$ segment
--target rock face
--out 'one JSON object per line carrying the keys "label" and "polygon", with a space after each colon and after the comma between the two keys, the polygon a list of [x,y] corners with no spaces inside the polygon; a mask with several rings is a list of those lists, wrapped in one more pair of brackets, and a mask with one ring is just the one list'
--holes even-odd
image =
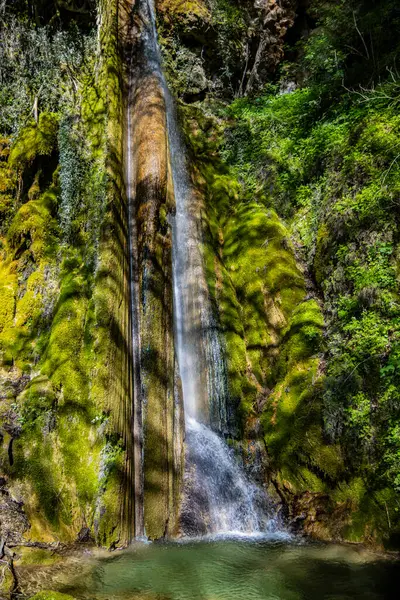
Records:
{"label": "rock face", "polygon": [[[98,543],[106,545],[124,544],[131,538],[129,505],[123,500],[133,497],[130,465],[132,461],[129,412],[131,404],[131,372],[129,368],[129,269],[126,207],[123,176],[123,117],[122,60],[119,43],[117,3],[99,3],[99,24],[98,71],[90,84],[79,88],[80,123],[69,118],[60,125],[60,115],[41,112],[37,121],[22,127],[11,157],[2,152],[1,172],[15,189],[9,215],[0,259],[1,279],[7,294],[6,311],[0,311],[0,350],[3,367],[0,403],[2,443],[0,460],[1,474],[7,474],[10,493],[24,502],[24,509],[31,526],[25,535],[35,541],[74,540],[83,526],[89,526]],[[92,175],[97,182],[93,188],[85,178],[80,143],[76,140],[83,132]],[[64,236],[66,252],[56,255]],[[84,228],[90,233],[83,244],[80,235]],[[78,203],[86,214],[78,216]],[[76,249],[71,252],[72,238]]]}
{"label": "rock face", "polygon": [[139,400],[142,406],[141,425],[135,429],[137,435],[142,437],[143,459],[143,484],[136,482],[136,494],[143,495],[143,525],[138,524],[136,533],[154,539],[176,534],[179,508],[179,480],[182,469],[183,454],[179,455],[183,430],[179,430],[181,406],[176,377],[173,325],[172,262],[172,235],[169,217],[174,209],[172,189],[170,182],[169,155],[165,100],[153,26],[147,1],[138,2],[135,24],[140,35],[133,49],[135,63],[129,79],[131,84],[128,131],[128,148],[133,150],[128,154],[131,196],[131,215],[135,222],[131,224],[131,250],[137,259],[132,266],[134,278],[136,270],[137,286],[133,290],[132,304],[134,313],[136,304],[138,315],[138,331],[137,342],[140,347],[139,363],[141,387]]}
{"label": "rock face", "polygon": [[[248,72],[245,93],[248,94],[258,89],[267,79],[269,74],[273,73],[283,57],[285,38],[289,28],[293,25],[295,17],[296,1],[292,0],[256,0],[254,6],[258,13],[257,18],[256,32],[252,36],[258,40],[258,45],[254,57],[252,67]],[[253,40],[249,39],[248,45],[254,44]]]}
{"label": "rock face", "polygon": [[194,2],[180,2],[176,0],[158,0],[157,5],[167,66],[170,70],[171,84],[179,95],[186,101],[190,102],[204,99],[208,93],[222,97],[241,96],[255,92],[273,75],[284,54],[285,36],[295,20],[298,0],[246,0],[242,2],[234,0],[228,4],[213,0],[202,0]]}
{"label": "rock face", "polygon": [[15,545],[21,542],[23,538],[23,536],[30,527],[28,520],[23,510],[23,504],[12,498],[12,497],[6,486],[6,481],[4,478],[0,478],[0,536],[2,547],[0,552],[2,555],[3,549],[3,545],[7,546],[9,544]]}
{"label": "rock face", "polygon": [[[43,542],[76,540],[83,529],[101,545],[114,547],[128,544],[135,534],[157,538],[176,533],[183,451],[182,397],[175,362],[172,321],[171,238],[169,216],[173,210],[169,168],[164,99],[160,82],[140,42],[149,23],[146,3],[116,1],[98,3],[99,44],[96,49],[96,76],[89,82],[80,82],[76,110],[81,116],[59,121],[59,115],[39,113],[37,121],[23,127],[12,149],[12,167],[8,140],[1,140],[0,176],[10,219],[0,233],[8,238],[0,250],[1,292],[6,301],[0,310],[0,349],[2,365],[0,393],[1,434],[0,475],[7,475],[11,492],[22,501],[31,528],[25,533],[29,539]],[[128,93],[132,51],[136,78],[129,100],[132,117],[128,133]],[[126,172],[128,145],[132,148],[129,179]]]}

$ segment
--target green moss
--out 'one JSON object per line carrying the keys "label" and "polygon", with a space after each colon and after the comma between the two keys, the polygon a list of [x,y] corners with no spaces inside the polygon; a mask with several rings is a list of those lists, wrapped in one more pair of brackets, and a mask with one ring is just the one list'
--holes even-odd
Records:
{"label": "green moss", "polygon": [[26,290],[24,295],[18,300],[16,305],[15,322],[15,327],[29,327],[38,321],[43,310],[43,297],[42,292],[46,284],[43,271],[42,269],[39,269],[30,275],[26,283]]}
{"label": "green moss", "polygon": [[[273,355],[284,333],[284,328],[290,315],[304,295],[304,282],[297,267],[292,253],[283,246],[287,233],[274,212],[265,210],[263,206],[253,203],[240,205],[235,210],[231,210],[231,217],[223,226],[223,237],[222,258],[235,292],[235,302],[221,303],[221,323],[229,322],[227,330],[242,330],[242,337],[247,351],[242,354],[240,371],[247,379],[250,371],[255,379],[245,383],[242,388],[246,390],[242,406],[245,415],[249,413],[249,408],[255,399],[255,383],[264,388],[271,386]],[[229,370],[236,371],[238,364],[238,349],[227,339],[229,362],[233,357],[235,365]],[[240,328],[234,323],[241,322]]]}
{"label": "green moss", "polygon": [[170,15],[175,15],[175,13],[181,14],[187,18],[193,15],[197,15],[201,17],[208,15],[208,8],[206,3],[202,0],[160,0],[157,4],[157,9]]}
{"label": "green moss", "polygon": [[99,85],[93,85],[93,80],[90,76],[84,83],[82,93],[82,114],[83,126],[87,134],[92,149],[94,153],[94,157],[104,158],[105,133],[107,109],[107,99],[99,88]]}
{"label": "green moss", "polygon": [[101,454],[102,476],[100,483],[100,495],[95,518],[97,522],[96,535],[97,542],[101,545],[109,548],[114,547],[121,542],[121,495],[123,488],[122,474],[124,473],[126,466],[125,462],[126,456],[122,441],[114,436],[110,435],[106,445],[103,449]]}
{"label": "green moss", "polygon": [[383,540],[386,546],[391,547],[391,538],[397,536],[399,529],[397,524],[396,496],[390,488],[373,489],[369,487],[367,480],[360,476],[355,476],[349,481],[341,482],[332,493],[332,500],[340,505],[346,505],[350,507],[350,517],[344,527],[342,533],[344,538],[353,542],[373,541],[377,539]]}
{"label": "green moss", "polygon": [[72,596],[53,591],[47,591],[47,590],[38,593],[31,597],[31,600],[75,600]]}
{"label": "green moss", "polygon": [[[63,266],[61,290],[43,355],[39,367],[42,374],[33,379],[18,400],[18,404],[22,427],[22,433],[15,446],[15,464],[11,475],[30,484],[33,493],[27,505],[27,514],[35,521],[35,512],[43,515],[50,525],[50,532],[71,539],[80,529],[82,516],[88,524],[93,522],[94,508],[99,486],[98,476],[102,443],[95,426],[98,412],[89,398],[89,373],[91,354],[88,350],[93,340],[86,334],[88,322],[87,275],[82,273],[82,265],[73,261],[66,261]],[[33,291],[38,283],[42,284],[40,271],[36,271],[27,282],[27,290],[18,307],[16,320],[22,328],[29,328],[33,308],[40,298]]]}
{"label": "green moss", "polygon": [[165,204],[164,204],[160,206],[159,215],[160,224],[162,228],[166,227],[168,223],[168,216],[169,210],[167,205]]}
{"label": "green moss", "polygon": [[42,362],[42,372],[50,378],[55,388],[61,391],[64,401],[76,404],[85,402],[88,396],[88,364],[85,353],[85,338],[86,322],[90,291],[90,274],[84,264],[80,263],[78,255],[64,261],[61,274],[61,283],[60,294],[54,312],[51,328]]}
{"label": "green moss", "polygon": [[13,479],[17,479],[26,491],[25,509],[32,526],[29,535],[36,539],[47,541],[55,537],[60,537],[67,541],[72,541],[76,536],[82,524],[82,518],[89,526],[93,523],[95,503],[99,489],[99,480],[100,456],[102,444],[87,410],[80,410],[70,404],[59,405],[49,381],[39,376],[18,399],[22,430],[20,436],[14,445],[14,465],[8,469]]}
{"label": "green moss", "polygon": [[17,187],[17,176],[16,169],[11,167],[9,163],[10,141],[9,139],[0,137],[0,213],[1,231],[5,232],[5,226],[8,225],[9,219],[12,215],[15,204],[15,198]]}
{"label": "green moss", "polygon": [[13,575],[10,569],[6,567],[2,572],[2,579],[0,582],[0,592],[6,597],[10,595],[11,594],[15,584]]}
{"label": "green moss", "polygon": [[[289,232],[274,210],[265,207],[261,198],[249,199],[233,174],[217,161],[211,163],[208,158],[220,144],[221,127],[196,109],[185,108],[183,112],[185,131],[198,166],[196,179],[206,198],[206,233],[204,253],[208,286],[217,311],[226,349],[230,397],[235,406],[239,403],[244,427],[248,417],[255,414],[257,402],[267,389],[287,386],[288,380],[298,397],[309,387],[311,370],[315,375],[318,361],[310,359],[318,350],[323,322],[321,311],[316,301],[303,302],[306,286],[304,278],[298,267],[291,244]],[[288,374],[285,365],[289,355],[292,373]],[[310,360],[306,365],[299,363]]]}
{"label": "green moss", "polygon": [[51,410],[56,401],[56,395],[53,387],[49,379],[42,375],[38,375],[31,380],[23,392],[18,398],[18,402],[20,406],[21,419],[25,422],[33,423],[37,417],[41,416],[44,411]]}
{"label": "green moss", "polygon": [[[120,51],[120,29],[123,25],[116,2],[101,2],[99,8],[102,14],[99,53],[85,53],[85,64],[74,82],[73,94],[76,105],[56,114],[41,112],[38,123],[31,122],[21,127],[10,151],[4,141],[0,140],[0,213],[7,221],[6,239],[1,245],[0,351],[3,365],[13,367],[13,377],[31,375],[29,383],[13,404],[20,434],[14,445],[14,466],[6,465],[10,481],[20,490],[32,526],[27,536],[38,541],[74,540],[83,523],[94,528],[95,518],[100,541],[109,544],[128,541],[132,514],[125,514],[125,494],[134,497],[131,488],[125,489],[128,479],[130,416],[129,322],[127,318],[129,298],[126,226],[126,216],[123,159],[124,130],[123,67]],[[110,438],[117,440],[115,468],[111,468]],[[72,154],[77,172],[72,174],[68,161]],[[72,225],[67,231],[65,214],[71,215]],[[68,127],[76,145],[63,135]]]}
{"label": "green moss", "polygon": [[[28,534],[37,540],[48,541],[49,537],[60,535],[65,536],[65,526],[69,527],[71,523],[71,508],[70,491],[66,487],[66,483],[63,473],[62,459],[58,448],[56,431],[48,431],[51,426],[51,413],[42,411],[36,418],[34,423],[26,424],[22,435],[14,445],[14,466],[9,469],[11,477],[22,482],[25,493],[25,511],[33,527]],[[59,464],[58,469],[54,470],[54,464]],[[67,539],[72,540],[74,536],[70,534]],[[45,523],[41,522],[44,517]]]}
{"label": "green moss", "polygon": [[[43,309],[42,291],[45,286],[43,279],[43,273],[40,269],[31,274],[27,280],[24,292],[18,291],[18,278],[17,263],[7,261],[0,265],[0,273],[5,274],[0,285],[3,289],[2,300],[0,304],[0,346],[3,356],[3,364],[12,364],[24,370],[30,370],[28,365],[34,351],[34,339],[35,329],[40,321]],[[18,292],[21,296],[17,299]]]}
{"label": "green moss", "polygon": [[25,252],[30,253],[36,262],[40,261],[44,257],[49,258],[54,255],[56,247],[57,223],[53,217],[53,213],[57,203],[57,188],[53,187],[48,190],[38,199],[33,199],[22,205],[19,209],[10,225],[7,234],[7,239],[9,244],[15,255]]}
{"label": "green moss", "polygon": [[316,279],[319,285],[322,285],[324,280],[324,273],[327,265],[326,262],[326,251],[329,244],[329,231],[325,223],[321,225],[318,231],[316,241],[316,251],[314,259],[314,271]]}
{"label": "green moss", "polygon": [[[93,338],[89,331],[93,326],[93,305],[90,311],[91,277],[90,268],[86,267],[79,248],[71,252],[72,258],[64,259],[60,273],[60,283],[51,278],[58,272],[54,266],[59,231],[55,218],[59,193],[56,173],[48,189],[42,193],[37,176],[28,193],[28,201],[19,208],[8,231],[8,250],[20,261],[34,265],[35,269],[24,282],[23,292],[16,303],[12,326],[3,332],[3,344],[15,364],[25,371],[30,371],[34,354],[42,357],[36,368],[42,374],[33,378],[16,403],[22,430],[14,449],[15,462],[9,473],[13,479],[18,479],[26,495],[26,511],[32,525],[29,535],[49,542],[55,538],[72,541],[82,525],[82,519],[90,525],[93,521],[96,501],[99,490],[100,453],[103,443],[95,430],[98,412],[89,398],[89,373],[93,359],[91,350]],[[22,132],[16,144],[13,160],[22,168],[25,162],[32,162],[36,153],[49,153],[55,133],[36,141],[32,153],[24,155],[21,148],[34,136],[42,136],[43,120],[32,131]],[[56,300],[58,284],[60,288],[58,300],[51,312],[52,320],[50,329],[42,313]],[[43,333],[38,337],[39,325]]]}
{"label": "green moss", "polygon": [[38,123],[33,123],[22,129],[11,150],[9,159],[10,165],[22,167],[32,162],[36,156],[45,156],[51,154],[55,146],[58,124],[58,118],[56,114],[43,112],[40,115]]}
{"label": "green moss", "polygon": [[36,548],[23,547],[18,549],[18,554],[20,558],[18,560],[18,565],[23,565],[48,566],[53,565],[59,563],[63,561],[63,557],[51,550]]}
{"label": "green moss", "polygon": [[1,299],[0,304],[0,334],[6,329],[13,326],[13,322],[15,310],[17,283],[17,276],[15,272],[13,272],[12,265],[8,265],[0,263],[0,295]]}
{"label": "green moss", "polygon": [[[320,347],[323,323],[323,319],[320,308],[315,300],[309,300],[294,307],[287,326],[282,332],[283,336],[280,345],[280,353],[273,372],[273,377],[277,383],[270,397],[263,416],[263,421],[265,432],[265,440],[269,453],[277,469],[292,473],[291,479],[296,481],[297,491],[309,489],[319,491],[324,487],[322,482],[335,482],[343,471],[343,458],[339,446],[327,444],[324,438],[321,411],[322,378],[318,373],[319,361],[316,355]],[[298,471],[305,482],[299,484]]]}
{"label": "green moss", "polygon": [[297,494],[311,490],[316,493],[328,493],[329,488],[319,476],[304,465],[287,464],[289,465],[283,465],[277,474],[277,482],[283,489],[290,490],[290,493]]}

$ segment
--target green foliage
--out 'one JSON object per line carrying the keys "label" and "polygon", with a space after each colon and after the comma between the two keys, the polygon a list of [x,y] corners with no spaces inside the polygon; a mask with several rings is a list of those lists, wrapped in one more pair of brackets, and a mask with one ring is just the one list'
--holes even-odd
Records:
{"label": "green foliage", "polygon": [[[89,119],[86,128],[89,138],[85,137],[86,131],[70,117],[64,118],[60,124],[58,136],[60,171],[61,199],[59,213],[62,235],[64,243],[79,246],[84,251],[86,263],[94,266],[100,232],[100,228],[104,214],[105,186],[106,180],[103,157],[94,155],[97,148],[92,145],[92,140],[98,141],[93,130],[95,125],[92,121],[91,115],[87,115]],[[104,127],[104,118],[100,122]]]}
{"label": "green foliage", "polygon": [[322,83],[333,85],[333,86],[342,80],[344,75],[343,62],[345,58],[343,51],[338,51],[333,44],[330,37],[324,29],[315,29],[311,34],[305,45],[303,61],[303,65],[309,77]]}
{"label": "green foliage", "polygon": [[86,73],[90,58],[94,51],[95,39],[93,35],[84,34],[76,27],[71,26],[68,31],[56,30],[47,26],[34,26],[21,15],[21,11],[16,15],[7,9],[3,15],[0,14],[0,33],[3,42],[0,49],[0,132],[17,133],[25,121],[36,111],[52,112],[65,111],[76,104],[78,84]]}
{"label": "green foliage", "polygon": [[322,82],[333,90],[342,79],[347,86],[376,82],[386,77],[386,69],[394,66],[399,47],[398,31],[400,16],[397,0],[384,0],[377,2],[366,0],[341,0],[337,1],[311,0],[309,10],[317,23],[317,27],[305,44],[304,61],[308,81]]}
{"label": "green foliage", "polygon": [[236,92],[233,87],[238,75],[238,61],[242,62],[244,54],[244,44],[243,35],[246,31],[248,24],[246,17],[246,12],[239,6],[237,2],[229,0],[211,0],[211,17],[212,23],[217,32],[217,47],[222,60],[221,74],[226,84],[230,85],[232,93]]}
{"label": "green foliage", "polygon": [[[396,110],[398,95],[398,78],[390,71],[386,80],[372,89],[351,93],[337,87],[337,80],[345,76],[353,82],[360,81],[355,68],[349,66],[350,50],[345,51],[339,27],[344,27],[343,40],[349,29],[342,21],[351,17],[354,29],[353,10],[360,28],[369,14],[359,3],[325,3],[319,15],[321,25],[308,40],[302,60],[307,66],[308,86],[283,94],[270,85],[259,98],[235,101],[226,114],[235,123],[226,131],[223,154],[249,193],[263,194],[266,206],[274,208],[289,221],[291,234],[321,294],[326,321],[325,349],[326,374],[321,407],[324,423],[324,433],[333,445],[340,443],[350,473],[361,473],[371,488],[398,489],[400,479],[399,444],[400,410],[398,352],[400,328],[399,279],[399,226],[400,168],[399,164],[400,120]],[[384,21],[393,9],[393,3],[385,2],[387,13],[379,13]],[[370,45],[381,33],[375,29],[367,40]],[[355,33],[357,49],[362,43],[359,33]],[[277,416],[285,401],[279,399]],[[278,457],[283,447],[278,444]]]}

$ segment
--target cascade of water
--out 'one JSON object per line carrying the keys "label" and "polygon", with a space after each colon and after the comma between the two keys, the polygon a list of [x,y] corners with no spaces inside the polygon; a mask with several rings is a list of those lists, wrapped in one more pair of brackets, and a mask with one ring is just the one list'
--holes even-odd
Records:
{"label": "cascade of water", "polygon": [[251,533],[265,530],[269,522],[261,497],[265,498],[261,491],[249,481],[225,442],[209,426],[222,433],[227,433],[227,392],[225,362],[209,296],[202,253],[201,202],[190,180],[185,148],[177,121],[175,106],[164,77],[157,37],[155,13],[153,0],[144,0],[142,15],[145,22],[143,34],[143,46],[147,64],[145,68],[158,78],[164,93],[166,108],[170,162],[176,207],[176,213],[173,220],[173,265],[175,344],[182,383],[186,421],[186,448],[185,499],[183,509],[183,531],[188,534],[236,531]]}
{"label": "cascade of water", "polygon": [[218,431],[227,433],[227,418],[226,414],[227,392],[225,364],[219,336],[210,303],[202,255],[201,208],[200,200],[190,180],[185,148],[178,125],[175,104],[167,86],[161,66],[161,57],[158,45],[154,4],[153,0],[148,0],[150,26],[145,37],[145,50],[148,60],[148,65],[159,78],[164,92],[166,108],[171,169],[176,207],[176,214],[172,224],[173,234],[174,306],[176,348],[185,405],[185,413],[196,419],[209,423]]}
{"label": "cascade of water", "polygon": [[219,334],[211,306],[206,278],[202,252],[201,201],[191,183],[186,158],[186,153],[177,121],[173,99],[167,90],[166,95],[167,118],[171,159],[171,166],[176,204],[176,213],[173,224],[174,243],[173,248],[176,345],[187,415],[209,424],[221,433],[228,433],[227,412],[227,382],[225,362]]}
{"label": "cascade of water", "polygon": [[186,422],[186,437],[188,452],[188,466],[185,479],[185,495],[181,519],[184,533],[191,536],[213,533],[238,533],[253,534],[259,532],[267,533],[275,529],[276,525],[270,514],[267,497],[264,492],[247,478],[233,452],[221,437],[204,425],[189,417]]}

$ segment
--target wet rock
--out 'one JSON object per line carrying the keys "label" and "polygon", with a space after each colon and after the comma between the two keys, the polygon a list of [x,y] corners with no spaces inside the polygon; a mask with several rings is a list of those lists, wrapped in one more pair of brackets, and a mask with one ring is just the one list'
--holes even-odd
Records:
{"label": "wet rock", "polygon": [[183,501],[181,509],[180,522],[181,533],[185,536],[192,537],[202,536],[207,534],[207,516],[209,512],[209,504],[205,488],[196,484],[196,475],[194,467],[188,467],[185,473],[183,491]]}
{"label": "wet rock", "polygon": [[[223,5],[202,0],[184,6],[177,0],[157,0],[157,9],[163,34],[161,39],[171,70],[171,83],[177,94],[187,102],[201,100],[200,89],[218,96],[241,96],[260,89],[277,68],[282,59],[287,32],[294,25],[298,0],[243,0],[239,3],[233,1]],[[190,73],[192,64],[200,65],[201,69],[196,68],[196,84],[197,90],[192,101],[187,90],[194,82]],[[204,80],[201,84],[197,76],[204,73]],[[195,57],[194,64],[191,58],[184,61],[183,57]]]}
{"label": "wet rock", "polygon": [[254,4],[258,13],[255,22],[255,29],[253,38],[258,44],[244,93],[248,94],[259,88],[268,78],[269,74],[274,72],[281,60],[284,54],[284,46],[286,34],[289,28],[293,26],[295,19],[297,2],[294,0],[260,0]]}
{"label": "wet rock", "polygon": [[177,520],[177,506],[171,506],[170,499],[176,484],[179,488],[179,476],[172,465],[175,439],[172,424],[175,417],[174,390],[175,361],[173,344],[172,295],[172,250],[171,229],[168,218],[174,202],[171,188],[165,94],[157,44],[151,16],[146,3],[141,3],[136,20],[138,30],[146,33],[139,40],[134,71],[131,75],[132,81],[131,103],[132,127],[130,131],[134,172],[132,192],[135,216],[135,247],[138,269],[137,293],[141,300],[137,308],[139,316],[138,323],[141,353],[138,359],[140,363],[141,393],[146,408],[143,412],[143,425],[138,435],[143,446],[143,477],[135,491],[143,496],[143,520],[147,536],[151,539],[158,539],[173,534]]}
{"label": "wet rock", "polygon": [[294,495],[288,506],[288,521],[293,530],[299,532],[304,533],[309,536],[318,539],[341,541],[344,527],[350,522],[351,516],[351,503],[347,502],[339,504],[334,504],[328,494],[307,491],[301,494]]}
{"label": "wet rock", "polygon": [[3,600],[10,597],[12,593],[15,586],[14,578],[12,572],[9,567],[8,562],[4,561],[5,560],[0,560],[0,596],[1,600]]}
{"label": "wet rock", "polygon": [[78,534],[77,539],[78,543],[93,543],[94,541],[91,531],[89,527],[82,527]]}
{"label": "wet rock", "polygon": [[0,369],[0,401],[12,398],[16,398],[26,387],[30,380],[30,375],[22,375],[18,369],[11,368],[10,370]]}
{"label": "wet rock", "polygon": [[15,545],[22,542],[24,533],[30,528],[30,525],[23,509],[23,504],[14,499],[6,487],[6,479],[1,476],[0,483],[0,539],[2,539],[6,545],[10,544]]}

